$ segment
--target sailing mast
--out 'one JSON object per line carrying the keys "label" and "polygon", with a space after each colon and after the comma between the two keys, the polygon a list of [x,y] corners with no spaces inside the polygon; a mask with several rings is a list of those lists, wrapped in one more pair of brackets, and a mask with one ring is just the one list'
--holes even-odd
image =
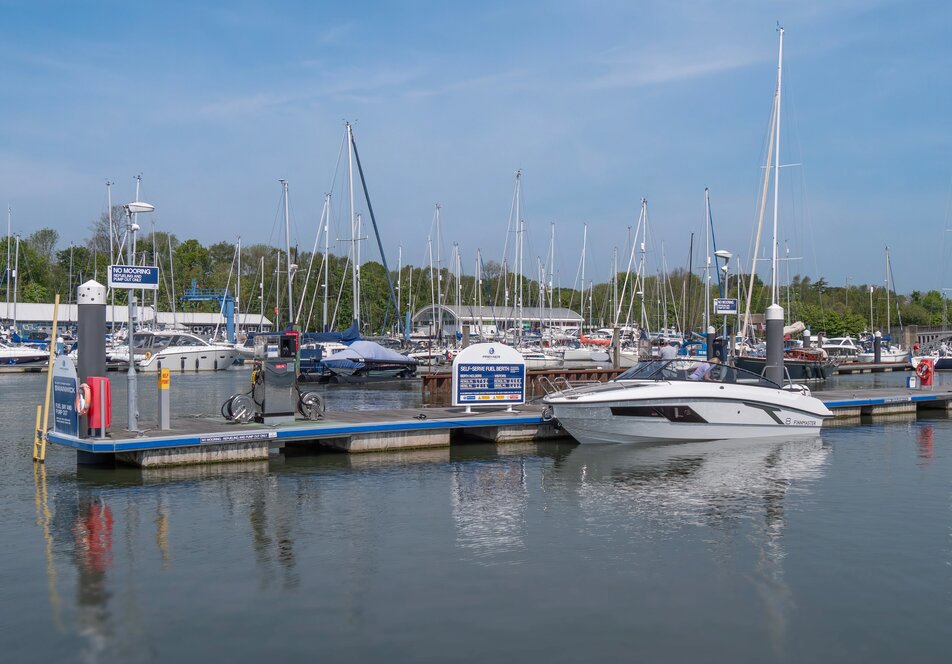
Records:
{"label": "sailing mast", "polygon": [[517,325],[515,341],[517,345],[521,344],[523,327],[522,270],[523,272],[523,230],[521,214],[521,170],[517,170],[515,178],[516,179],[515,202],[515,218],[517,226],[516,229],[517,234],[516,241],[517,246],[515,272],[516,284],[515,302],[517,318]]}
{"label": "sailing mast", "polygon": [[711,326],[710,317],[710,298],[711,278],[710,274],[711,264],[711,252],[710,248],[711,226],[711,219],[709,195],[709,189],[706,187],[704,191],[705,207],[705,236],[706,240],[705,277],[704,308],[704,316],[703,331],[706,335]]}
{"label": "sailing mast", "polygon": [[350,211],[350,219],[353,263],[352,268],[353,319],[359,326],[360,312],[359,285],[359,272],[357,252],[358,230],[355,209],[353,182],[353,163],[354,143],[351,123],[347,122],[346,127],[348,146],[348,180]]}
{"label": "sailing mast", "polygon": [[293,274],[295,266],[291,263],[290,238],[289,205],[288,194],[288,182],[284,179],[278,179],[282,185],[284,204],[285,237],[286,241],[286,261],[288,274],[287,283],[288,311],[289,316],[288,321],[292,327],[295,323],[292,283]]}
{"label": "sailing mast", "polygon": [[329,275],[329,220],[331,213],[331,196],[329,193],[325,195],[325,206],[326,212],[324,230],[325,237],[324,254],[324,295],[322,311],[322,331],[326,332],[329,331],[328,322]]}
{"label": "sailing mast", "polygon": [[783,35],[785,30],[780,26],[779,31],[779,45],[778,68],[776,97],[775,128],[774,173],[774,198],[772,256],[771,284],[772,296],[772,305],[778,305],[778,276],[777,272],[778,252],[778,242],[779,187],[781,108]]}
{"label": "sailing mast", "polygon": [[236,340],[241,331],[240,307],[241,287],[241,237],[240,234],[237,238],[237,267],[236,290],[236,295],[234,299],[234,318],[237,323],[236,336]]}
{"label": "sailing mast", "polygon": [[581,260],[581,309],[580,313],[582,320],[579,336],[584,335],[584,327],[586,322],[585,313],[585,300],[586,296],[585,279],[585,270],[587,239],[587,223],[583,225],[583,238]]}
{"label": "sailing mast", "polygon": [[8,216],[7,233],[5,278],[6,284],[6,303],[5,314],[7,318],[10,318],[10,300],[11,261],[11,235],[12,213],[12,208],[8,204]]}
{"label": "sailing mast", "polygon": [[437,339],[442,339],[443,335],[442,289],[442,279],[441,246],[442,242],[441,233],[441,207],[440,203],[435,203],[435,234],[436,238],[435,242],[436,246],[436,307],[434,310],[434,315],[439,317],[438,321],[434,320]]}

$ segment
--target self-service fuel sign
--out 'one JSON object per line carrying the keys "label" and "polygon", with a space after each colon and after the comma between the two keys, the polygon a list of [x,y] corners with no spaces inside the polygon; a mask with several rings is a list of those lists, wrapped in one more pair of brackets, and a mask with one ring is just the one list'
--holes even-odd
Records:
{"label": "self-service fuel sign", "polygon": [[483,343],[470,346],[458,353],[453,364],[453,406],[500,405],[516,405],[525,403],[525,361],[522,355],[512,347],[497,343]]}

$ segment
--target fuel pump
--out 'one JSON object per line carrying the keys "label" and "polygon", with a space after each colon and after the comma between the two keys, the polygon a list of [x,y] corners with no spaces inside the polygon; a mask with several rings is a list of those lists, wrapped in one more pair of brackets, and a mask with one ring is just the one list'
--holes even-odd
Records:
{"label": "fuel pump", "polygon": [[298,415],[313,421],[323,416],[324,408],[323,400],[317,392],[308,391],[302,392],[298,384],[298,364],[299,332],[288,331],[277,334],[257,334],[254,338],[254,353],[251,390],[247,393],[234,395],[222,405],[222,415],[228,419],[243,422],[254,420],[266,424],[280,424],[295,420]]}

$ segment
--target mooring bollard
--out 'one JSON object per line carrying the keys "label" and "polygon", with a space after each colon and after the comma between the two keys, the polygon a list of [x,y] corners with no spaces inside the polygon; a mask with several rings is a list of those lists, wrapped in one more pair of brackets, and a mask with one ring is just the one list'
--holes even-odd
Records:
{"label": "mooring bollard", "polygon": [[170,422],[170,369],[164,368],[159,371],[158,376],[157,404],[158,410],[158,421],[160,430],[167,430],[171,429]]}
{"label": "mooring bollard", "polygon": [[[77,309],[78,355],[77,369],[80,383],[88,383],[91,377],[106,376],[106,349],[105,345],[106,325],[106,288],[93,279],[77,287],[76,296],[78,305]],[[79,436],[84,438],[91,435],[88,419],[85,415],[80,419]]]}

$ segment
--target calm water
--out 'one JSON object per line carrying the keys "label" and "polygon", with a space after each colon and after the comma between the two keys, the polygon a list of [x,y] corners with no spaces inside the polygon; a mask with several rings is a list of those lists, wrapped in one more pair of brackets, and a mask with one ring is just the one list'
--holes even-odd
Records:
{"label": "calm water", "polygon": [[[4,409],[0,418],[0,534],[0,652],[4,661],[378,661],[479,662],[490,661],[948,661],[952,639],[952,422],[943,414],[931,419],[829,429],[819,439],[646,446],[477,445],[403,454],[297,456],[234,466],[152,470],[77,470],[72,453],[54,447],[36,477],[30,460],[33,411],[42,390],[43,376],[1,376]],[[247,371],[173,377],[173,397],[185,412],[212,413],[230,393],[246,387]],[[417,387],[371,391],[328,391],[330,407],[385,407],[418,403]],[[846,378],[841,384],[902,384],[904,375]],[[121,376],[114,397],[123,404]]]}

